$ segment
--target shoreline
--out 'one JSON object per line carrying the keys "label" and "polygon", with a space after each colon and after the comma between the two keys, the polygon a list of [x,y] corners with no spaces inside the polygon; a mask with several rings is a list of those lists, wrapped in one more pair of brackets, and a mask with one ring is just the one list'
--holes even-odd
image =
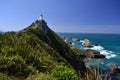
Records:
{"label": "shoreline", "polygon": [[[97,50],[97,51],[100,51],[103,50],[107,52],[108,51],[109,54],[109,57],[107,56],[107,59],[106,59],[107,60],[107,59],[111,59],[112,57],[116,57],[117,55],[112,55],[113,53],[112,52],[105,49],[104,47],[101,46],[99,44],[96,46],[95,45],[92,45],[92,47],[91,48],[84,48],[82,49],[76,46],[77,43],[79,43],[79,45],[84,41],[80,39],[80,41],[76,42],[75,39],[78,38],[79,39],[79,37],[74,36],[70,35],[70,34],[73,34],[71,33],[69,34],[69,37],[66,38],[66,36],[64,36],[64,39],[69,39],[71,43],[70,45],[72,45],[72,46],[79,48],[80,50],[82,50],[82,51],[86,51],[87,49]],[[120,74],[118,75],[118,74],[114,74],[113,76],[112,74],[111,75],[108,69],[109,67],[107,67],[107,69],[105,70],[101,68],[101,66],[99,67],[100,74],[102,75],[103,79],[104,77],[107,77],[107,80],[108,78],[111,78],[112,80],[117,80],[120,79],[120,77],[118,78],[118,76],[120,76]],[[88,66],[87,64],[86,66],[90,67],[91,70],[94,70],[94,68],[92,68],[98,66],[97,64],[96,66]],[[66,32],[65,34],[67,34]],[[102,54],[104,54],[103,52]],[[69,38],[69,37],[71,37]],[[70,38],[72,38],[70,39]],[[103,34],[102,34],[103,35]],[[109,34],[108,35],[109,35]],[[89,39],[89,38],[88,38]],[[74,39],[74,40],[73,40]],[[100,52],[101,53],[101,52]],[[110,53],[109,52],[110,52]],[[111,55],[111,56],[110,56]],[[85,63],[86,64],[86,63]],[[90,64],[90,63],[89,63]]]}

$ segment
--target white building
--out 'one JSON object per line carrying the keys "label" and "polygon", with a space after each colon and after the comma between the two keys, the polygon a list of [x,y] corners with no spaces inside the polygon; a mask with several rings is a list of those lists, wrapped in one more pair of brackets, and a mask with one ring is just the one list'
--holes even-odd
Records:
{"label": "white building", "polygon": [[38,21],[43,20],[43,16],[42,13],[38,19]]}

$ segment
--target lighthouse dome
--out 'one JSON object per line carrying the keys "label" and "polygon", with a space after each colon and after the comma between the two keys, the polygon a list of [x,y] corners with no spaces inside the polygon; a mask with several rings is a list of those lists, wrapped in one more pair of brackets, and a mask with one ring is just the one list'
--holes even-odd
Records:
{"label": "lighthouse dome", "polygon": [[43,16],[42,13],[38,19],[38,21],[43,20]]}

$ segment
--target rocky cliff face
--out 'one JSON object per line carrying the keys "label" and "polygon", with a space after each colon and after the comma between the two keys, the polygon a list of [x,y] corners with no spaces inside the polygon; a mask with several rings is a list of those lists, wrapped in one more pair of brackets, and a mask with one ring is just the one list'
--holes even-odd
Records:
{"label": "rocky cliff face", "polygon": [[48,27],[46,22],[43,20],[36,20],[34,24],[35,24],[35,27],[39,27],[41,31],[47,33],[49,29],[49,27]]}

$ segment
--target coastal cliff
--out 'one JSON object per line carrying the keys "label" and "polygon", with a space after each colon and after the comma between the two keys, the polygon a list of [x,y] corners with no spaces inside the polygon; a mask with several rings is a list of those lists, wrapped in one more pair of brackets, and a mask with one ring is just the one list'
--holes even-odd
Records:
{"label": "coastal cliff", "polygon": [[[56,33],[50,29],[45,21],[46,20],[39,20],[32,23],[32,24],[23,30],[16,32],[7,32],[5,33],[0,35],[0,57],[0,69],[1,75],[8,76],[13,76],[19,79],[27,78],[29,80],[32,74],[33,75],[37,74],[52,75],[53,77],[57,77],[53,75],[52,74],[51,72],[55,70],[53,69],[57,67],[56,66],[62,65],[63,67],[66,66],[66,67],[71,69],[74,73],[73,75],[75,75],[75,74],[80,76],[85,75],[86,68],[82,59],[83,58],[78,57],[78,54],[67,45],[62,39],[58,37]],[[77,75],[76,77],[78,77]]]}

